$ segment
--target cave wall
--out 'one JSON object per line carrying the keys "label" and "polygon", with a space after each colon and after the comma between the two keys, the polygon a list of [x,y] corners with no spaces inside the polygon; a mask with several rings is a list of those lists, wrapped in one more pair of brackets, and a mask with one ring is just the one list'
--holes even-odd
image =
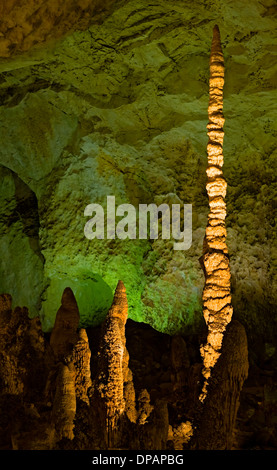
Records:
{"label": "cave wall", "polygon": [[[202,325],[201,298],[204,280],[199,262],[208,212],[208,204],[205,186],[209,60],[212,30],[215,23],[219,24],[225,61],[224,112],[226,119],[224,145],[224,173],[228,184],[227,199],[227,226],[235,317],[245,325],[250,339],[258,336],[271,342],[276,332],[276,264],[277,256],[274,227],[276,215],[276,54],[277,50],[276,23],[277,8],[274,1],[174,1],[149,3],[144,0],[116,1],[109,13],[81,28],[76,20],[76,31],[56,34],[60,39],[56,41],[45,33],[38,48],[16,46],[1,53],[0,164],[17,175],[36,197],[39,222],[39,243],[42,267],[31,261],[34,251],[23,248],[25,259],[21,262],[16,253],[10,255],[12,270],[29,279],[44,274],[37,290],[42,301],[40,313],[45,331],[52,328],[63,289],[68,286],[73,290],[79,307],[82,326],[97,325],[108,311],[118,279],[122,279],[128,292],[129,318],[148,323],[158,330],[169,333],[196,331]],[[170,240],[87,240],[84,236],[84,207],[93,202],[105,205],[107,195],[115,195],[117,205],[123,203],[188,203],[193,205],[193,239],[188,251],[174,251]],[[13,288],[14,304],[34,304],[34,290],[20,286]],[[1,239],[1,253],[14,243],[14,232],[7,229],[6,242]],[[6,291],[11,291],[13,285],[6,274],[7,266],[1,273]],[[7,193],[1,190],[1,199],[7,202]]]}
{"label": "cave wall", "polygon": [[0,166],[1,191],[0,196],[0,225],[1,247],[0,275],[2,292],[8,292],[16,301],[20,305],[29,305],[30,312],[32,316],[36,316],[41,307],[41,295],[45,287],[43,270],[44,260],[40,247],[39,234],[39,222],[37,202],[36,196],[30,189],[16,174],[6,167]]}

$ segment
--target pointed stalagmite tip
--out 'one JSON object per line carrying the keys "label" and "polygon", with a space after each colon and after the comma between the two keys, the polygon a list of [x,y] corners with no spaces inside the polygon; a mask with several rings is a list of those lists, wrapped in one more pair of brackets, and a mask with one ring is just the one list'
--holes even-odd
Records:
{"label": "pointed stalagmite tip", "polygon": [[220,34],[220,31],[218,25],[215,25],[213,29],[213,33],[216,34]]}
{"label": "pointed stalagmite tip", "polygon": [[112,305],[109,311],[109,316],[118,317],[125,323],[127,319],[128,313],[128,304],[127,300],[126,289],[123,282],[119,280],[116,288],[115,291],[113,300]]}
{"label": "pointed stalagmite tip", "polygon": [[126,290],[126,289],[123,282],[120,280],[119,280],[116,288],[116,292],[124,292],[125,294]]}

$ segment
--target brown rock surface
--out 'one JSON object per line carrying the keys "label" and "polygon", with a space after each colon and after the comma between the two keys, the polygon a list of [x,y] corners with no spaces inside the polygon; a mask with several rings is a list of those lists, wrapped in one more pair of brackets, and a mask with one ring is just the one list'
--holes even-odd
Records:
{"label": "brown rock surface", "polygon": [[27,51],[33,46],[51,39],[56,39],[69,32],[75,29],[82,29],[86,27],[93,21],[99,20],[99,13],[106,11],[107,7],[111,6],[114,0],[70,0],[65,2],[61,0],[7,0],[0,3],[0,14],[1,18],[0,35],[0,57],[9,57],[15,53]]}
{"label": "brown rock surface", "polygon": [[26,397],[30,398],[40,394],[43,388],[45,381],[45,364],[44,360],[46,349],[40,322],[38,318],[29,319],[27,308],[23,308],[17,307],[11,311],[11,298],[5,294],[0,296],[1,300],[1,321],[0,344],[0,354],[1,358],[0,365],[1,394],[19,395],[23,394]]}
{"label": "brown rock surface", "polygon": [[91,364],[90,366],[91,354],[87,334],[85,329],[80,329],[78,333],[79,338],[73,349],[72,358],[73,356],[73,364],[74,362],[76,376],[75,377],[75,384],[76,398],[80,399],[88,404],[89,403],[88,394],[88,389],[92,386],[91,373]]}
{"label": "brown rock surface", "polygon": [[173,337],[171,343],[171,352],[170,350],[171,361],[174,378],[173,380],[175,389],[183,388],[186,380],[187,375],[187,371],[190,365],[187,348],[185,341],[181,336],[177,335]]}
{"label": "brown rock surface", "polygon": [[[3,293],[0,297],[0,321],[1,325],[0,338],[0,443],[0,449],[35,447],[41,449],[40,437],[36,440],[34,436],[34,429],[38,430],[37,426],[40,426],[38,411],[34,403],[41,403],[47,375],[47,366],[45,362],[47,347],[41,328],[41,324],[38,318],[29,319],[27,308],[16,307],[13,311],[11,307],[12,297]],[[42,423],[43,433],[46,432],[45,422]]]}
{"label": "brown rock surface", "polygon": [[[95,328],[87,333],[82,329],[77,332],[78,339],[71,353],[58,362],[53,361],[48,350],[47,337],[42,334],[38,319],[29,319],[27,309],[17,308],[11,311],[11,299],[7,296],[0,296],[0,305],[9,317],[1,328],[0,343],[1,349],[0,448],[25,450],[76,449],[142,449],[151,450],[211,449],[270,448],[275,447],[276,395],[274,386],[276,379],[270,370],[260,371],[260,378],[252,375],[246,387],[242,388],[248,372],[247,341],[244,327],[233,319],[225,333],[220,357],[212,371],[204,403],[199,402],[199,391],[201,379],[201,364],[199,352],[199,338],[179,337],[174,340],[144,324],[128,321],[126,293],[123,284],[119,283],[113,304],[102,330]],[[42,393],[50,367],[52,374],[52,399]],[[174,372],[181,371],[183,366],[185,371],[181,382]],[[116,357],[111,360],[110,356],[114,351]],[[130,356],[127,352],[125,335]],[[240,395],[243,399],[240,409]],[[239,419],[236,419],[239,407]]]}
{"label": "brown rock surface", "polygon": [[50,344],[53,350],[56,360],[61,360],[72,352],[73,347],[78,340],[77,330],[79,323],[79,312],[76,300],[72,291],[70,288],[66,288],[63,293],[61,301],[61,306],[58,311],[56,317],[54,327],[51,333],[50,340]]}
{"label": "brown rock surface", "polygon": [[[126,294],[126,290],[122,281],[119,280],[114,296],[113,302],[103,326],[100,343],[98,367],[98,371],[95,383],[95,394],[99,407],[101,423],[104,428],[104,437],[108,448],[114,448],[118,443],[118,431],[120,419],[126,410],[130,422],[135,422],[136,418],[135,399],[132,382],[132,374],[128,367],[129,359],[129,355],[126,346],[125,329],[128,313],[128,306]],[[130,401],[126,405],[126,399]]]}
{"label": "brown rock surface", "polygon": [[248,375],[248,352],[247,339],[244,327],[237,320],[232,320],[225,333],[220,357],[213,369],[210,379],[206,398],[201,413],[201,417],[198,423],[196,434],[197,448],[204,450],[228,450],[232,449],[233,444],[236,420],[238,410],[240,402],[240,394],[244,383]]}

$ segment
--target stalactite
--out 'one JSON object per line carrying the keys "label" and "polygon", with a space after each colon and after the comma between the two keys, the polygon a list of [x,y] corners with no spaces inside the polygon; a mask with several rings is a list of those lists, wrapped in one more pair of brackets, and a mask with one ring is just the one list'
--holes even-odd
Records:
{"label": "stalactite", "polygon": [[201,262],[204,270],[205,278],[205,284],[203,292],[203,315],[208,328],[207,342],[201,349],[201,354],[203,358],[203,373],[205,381],[199,400],[204,401],[207,391],[207,386],[211,371],[219,358],[224,332],[232,317],[233,310],[231,303],[231,281],[228,252],[226,241],[226,229],[225,225],[226,211],[225,199],[227,184],[223,176],[222,166],[224,162],[223,153],[224,124],[223,107],[224,61],[221,45],[219,27],[214,27],[210,59],[209,103],[208,110],[209,122],[207,126],[209,139],[207,147],[208,161],[207,172],[207,182],[206,187],[209,200],[209,213],[204,242],[203,254]]}

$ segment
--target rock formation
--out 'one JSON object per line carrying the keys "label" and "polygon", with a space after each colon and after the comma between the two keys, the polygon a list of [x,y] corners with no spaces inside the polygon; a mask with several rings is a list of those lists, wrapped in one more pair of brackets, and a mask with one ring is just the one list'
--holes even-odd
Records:
{"label": "rock formation", "polygon": [[[33,399],[41,394],[45,383],[45,359],[46,348],[41,328],[41,324],[38,318],[29,319],[27,308],[23,308],[17,307],[12,310],[11,305],[11,296],[3,293],[0,297],[0,322],[1,326],[0,339],[0,374],[1,392],[2,394],[23,396],[27,399]],[[38,379],[39,385],[35,384]]]}
{"label": "rock formation", "polygon": [[9,322],[12,309],[12,298],[10,294],[1,294],[0,297],[0,324],[1,328],[5,328],[6,327],[8,322]]}
{"label": "rock formation", "polygon": [[226,205],[225,200],[227,184],[223,176],[222,166],[224,162],[223,155],[223,139],[224,135],[223,128],[224,123],[223,110],[224,60],[221,46],[219,29],[216,25],[214,28],[210,59],[210,78],[209,89],[210,97],[208,110],[209,122],[207,126],[209,139],[207,150],[208,155],[207,182],[206,186],[209,199],[209,208],[208,223],[205,235],[202,261],[205,275],[205,286],[203,292],[203,315],[208,328],[207,342],[201,349],[203,360],[203,374],[206,380],[200,400],[204,400],[206,393],[207,382],[211,374],[211,370],[219,359],[224,332],[232,317],[233,309],[231,303],[231,279],[227,246],[225,221],[226,215]]}
{"label": "rock formation", "polygon": [[129,355],[126,348],[125,329],[128,313],[128,306],[125,287],[122,281],[119,281],[114,295],[113,302],[103,326],[103,330],[100,343],[97,379],[95,381],[95,393],[99,403],[100,415],[105,432],[104,437],[108,448],[114,448],[118,443],[118,436],[120,425],[120,420],[125,412],[132,423],[136,422],[137,415],[135,407],[135,398],[132,380],[132,373],[128,367]]}
{"label": "rock formation", "polygon": [[186,344],[183,338],[179,335],[172,336],[171,347],[171,362],[173,374],[174,376],[173,380],[176,389],[181,389],[183,388],[187,378],[187,373],[190,366],[188,354]]}
{"label": "rock formation", "polygon": [[248,376],[248,350],[247,339],[244,327],[237,320],[232,320],[224,335],[221,354],[216,364],[213,368],[209,383],[208,391],[195,434],[196,434],[196,448],[202,450],[231,450],[234,442],[234,434],[237,414],[240,402],[240,394],[244,383]]}
{"label": "rock formation", "polygon": [[[12,297],[3,293],[0,297],[0,323],[1,327],[0,336],[0,433],[1,449],[43,448],[43,445],[48,445],[50,441],[46,439],[47,425],[41,417],[37,409],[42,400],[43,392],[46,382],[48,371],[46,360],[47,352],[47,345],[41,328],[41,324],[38,318],[29,319],[27,308],[16,307],[12,310]],[[44,444],[37,439],[33,431],[40,427],[44,437]]]}
{"label": "rock formation", "polygon": [[[224,152],[225,156],[224,174],[228,182],[228,244],[233,283],[232,302],[240,321],[251,331],[250,340],[271,334],[272,306],[277,305],[276,232],[274,227],[276,188],[274,182],[276,173],[275,98],[276,89],[275,52],[272,40],[276,25],[274,0],[252,0],[242,9],[237,2],[211,3],[209,9],[205,0],[181,2],[177,9],[173,1],[158,0],[151,6],[142,0],[115,3],[101,23],[93,23],[90,28],[69,33],[60,41],[55,41],[57,29],[76,27],[75,19],[89,12],[89,21],[94,21],[93,5],[107,6],[107,2],[67,1],[6,0],[1,15],[2,40],[7,42],[7,52],[14,58],[1,60],[0,111],[0,150],[1,206],[0,213],[1,255],[0,280],[4,292],[12,293],[15,305],[27,305],[32,316],[40,314],[44,332],[52,330],[59,300],[64,287],[78,287],[76,294],[83,328],[98,325],[105,319],[118,278],[124,280],[129,300],[129,318],[146,322],[159,331],[170,334],[197,332],[202,324],[202,300],[203,278],[198,260],[207,216],[205,189],[206,104],[208,73],[209,36],[214,22],[224,25],[222,36],[226,53],[225,108],[230,117],[225,126]],[[135,204],[160,202],[193,203],[193,242],[189,251],[173,251],[168,241],[117,242],[115,251],[112,242],[87,243],[83,235],[84,207],[91,202],[102,204],[108,194],[115,194],[117,200]],[[38,247],[34,247],[35,240],[25,235],[27,218],[31,226],[39,226]],[[18,180],[23,182],[33,197],[22,200]],[[26,55],[17,53],[36,42],[42,46]],[[41,45],[50,32],[55,43]],[[102,282],[95,282],[97,274]],[[254,127],[249,115],[256,121]],[[43,262],[37,256],[38,248]],[[163,305],[158,301],[163,295]]]}
{"label": "rock formation", "polygon": [[[70,352],[65,347],[66,356],[57,358],[53,353],[49,336],[42,333],[40,323],[37,318],[29,319],[27,309],[18,307],[12,310],[10,296],[3,294],[0,298],[0,319],[1,323],[0,346],[0,448],[26,450],[77,449],[143,449],[147,450],[186,449],[231,449],[234,445],[234,431],[238,424],[236,419],[242,387],[248,372],[248,360],[247,341],[244,327],[233,319],[225,331],[220,357],[212,370],[205,400],[201,404],[198,392],[201,373],[201,363],[192,358],[199,348],[196,343],[192,356],[190,339],[178,337],[168,343],[167,349],[171,357],[160,354],[169,338],[148,327],[133,322],[128,336],[132,354],[138,346],[131,347],[132,335],[140,337],[140,351],[130,360],[127,352],[125,334],[128,309],[125,286],[119,281],[111,308],[102,328],[87,332],[83,329],[77,330],[77,340]],[[149,365],[151,380],[144,375],[145,364]],[[144,364],[145,353],[151,351],[150,342],[155,357],[148,355]],[[49,393],[43,393],[48,382]],[[180,374],[183,366],[186,373]],[[166,382],[171,376],[171,385]],[[147,381],[147,388],[141,387]]]}
{"label": "rock formation", "polygon": [[0,30],[0,57],[8,57],[17,53],[27,51],[33,46],[49,40],[57,39],[75,29],[83,29],[89,25],[93,20],[99,20],[99,13],[105,12],[106,8],[112,4],[114,0],[97,1],[95,0],[81,0],[65,2],[58,0],[54,2],[50,1],[32,1],[20,0],[18,3],[12,0],[8,0],[0,6],[0,13],[2,20]]}
{"label": "rock formation", "polygon": [[75,384],[76,398],[88,404],[89,403],[88,394],[88,389],[92,386],[91,373],[91,366],[90,362],[91,358],[91,353],[88,340],[87,334],[85,329],[80,329],[78,333],[79,338],[75,345],[73,349],[72,356],[76,374],[75,379]]}
{"label": "rock formation", "polygon": [[169,426],[168,439],[172,441],[173,442],[174,450],[183,450],[185,445],[189,443],[193,435],[193,429],[192,425],[190,421],[185,421],[187,422],[182,422],[182,423],[175,427]]}
{"label": "rock formation", "polygon": [[76,300],[72,291],[70,288],[66,288],[63,293],[61,301],[61,306],[58,311],[56,317],[54,327],[51,333],[50,342],[55,358],[57,361],[61,360],[72,352],[74,346],[79,339],[77,331],[79,323],[79,312]]}
{"label": "rock formation", "polygon": [[68,439],[72,440],[74,437],[74,422],[76,411],[76,402],[75,379],[76,375],[73,362],[69,362],[68,364],[59,364],[56,382],[56,391],[53,405],[52,416],[52,420],[56,433],[56,441],[59,441],[63,439]]}

